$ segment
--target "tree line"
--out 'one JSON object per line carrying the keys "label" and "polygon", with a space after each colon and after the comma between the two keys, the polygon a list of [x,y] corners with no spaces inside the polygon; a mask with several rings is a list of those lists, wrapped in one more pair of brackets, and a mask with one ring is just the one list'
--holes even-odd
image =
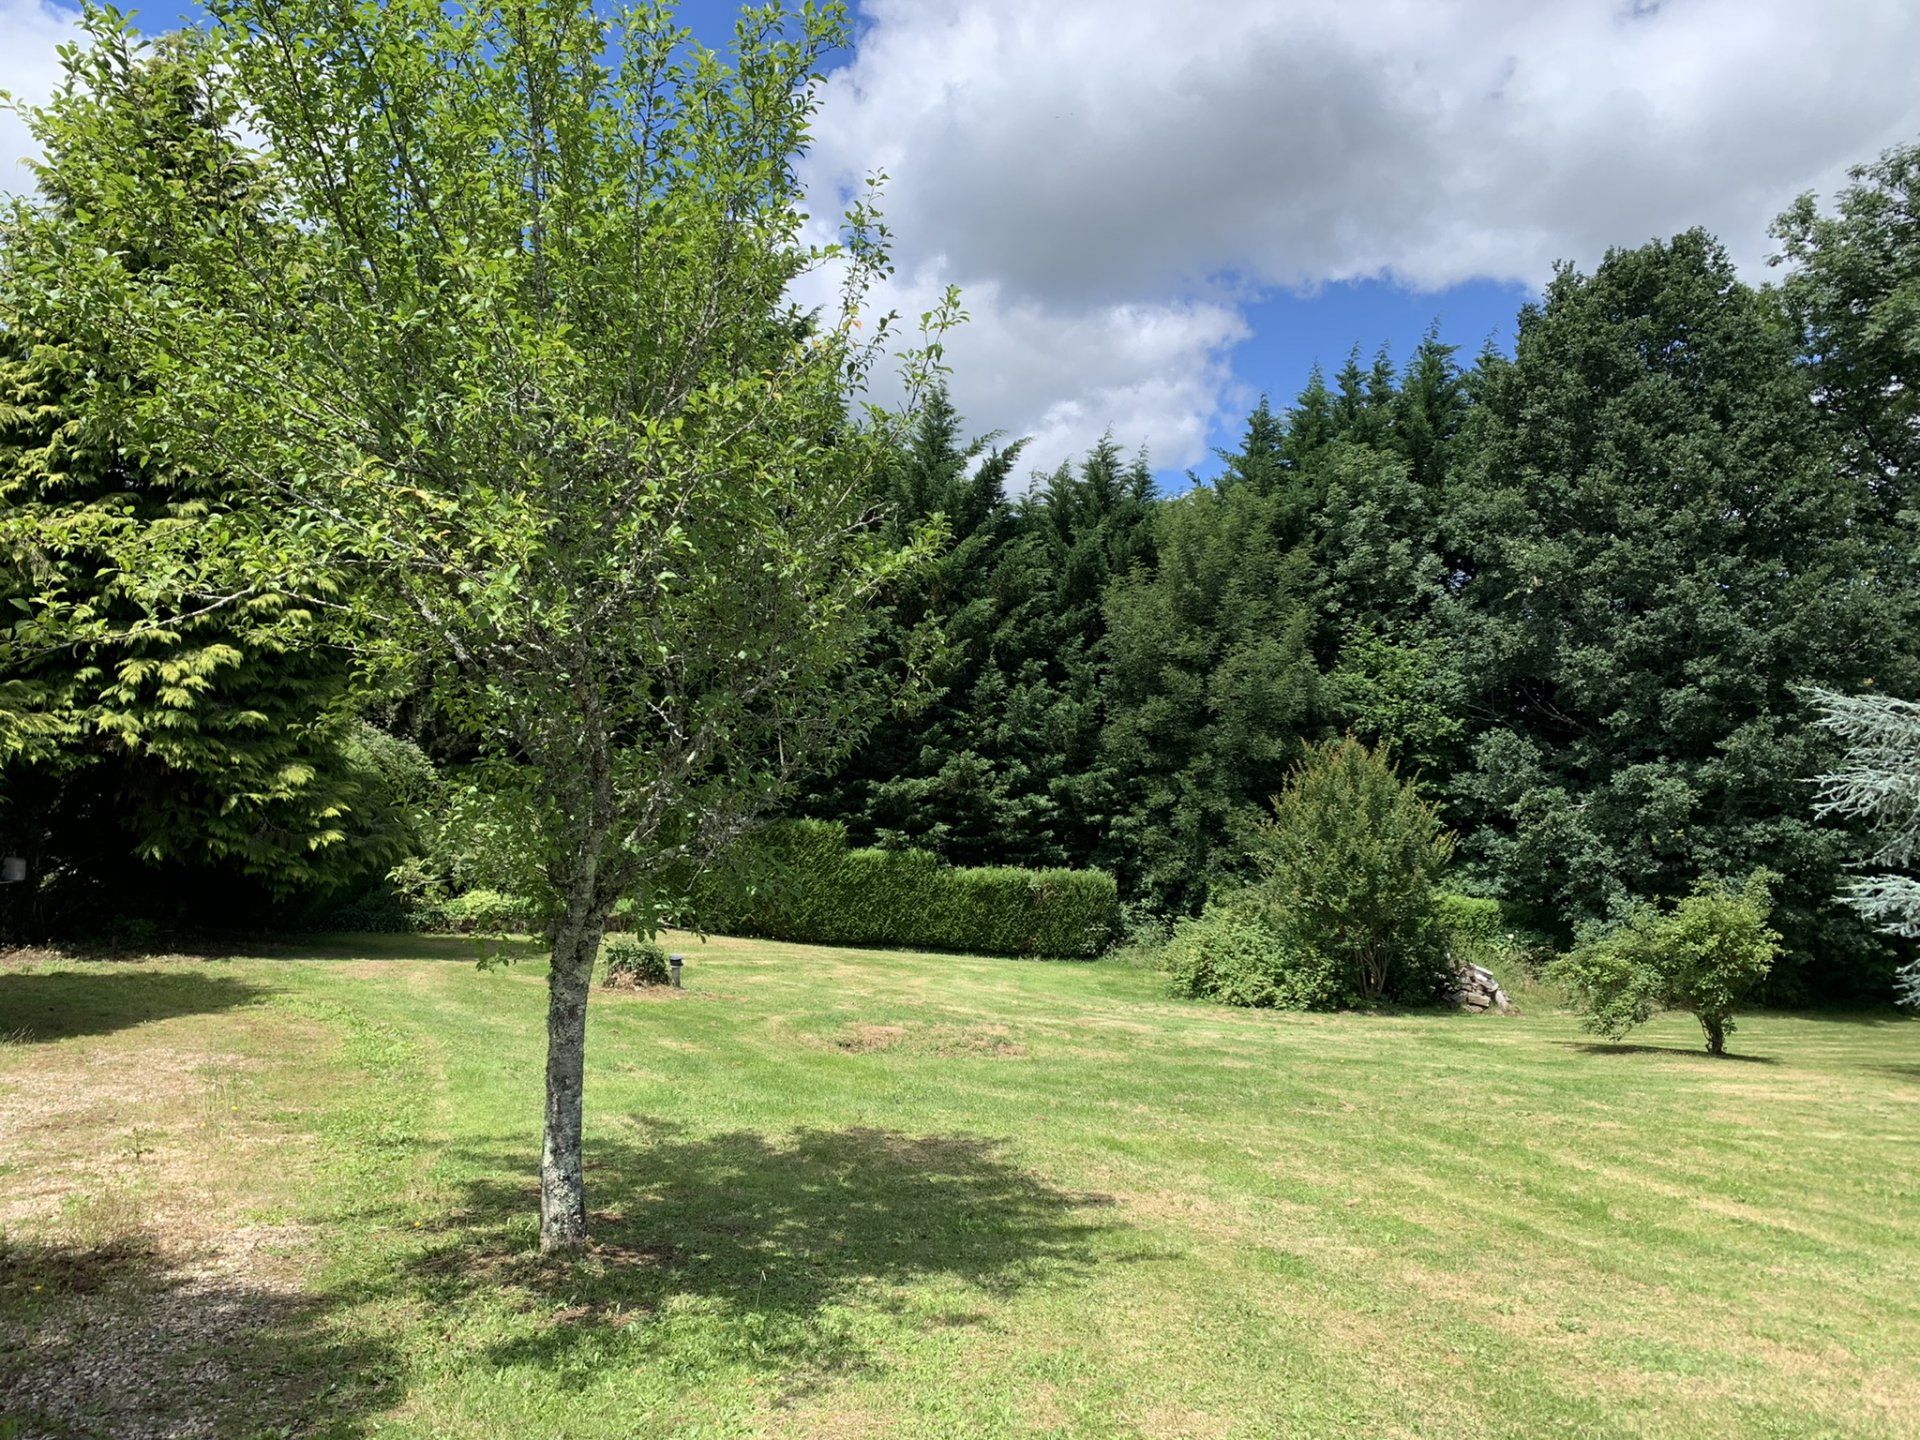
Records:
{"label": "tree line", "polygon": [[[1009,494],[1021,446],[971,437],[949,404],[931,405],[887,474],[892,524],[941,516],[949,530],[939,563],[893,597],[890,665],[931,692],[924,706],[888,719],[804,804],[873,843],[923,845],[960,862],[1106,866],[1141,911],[1178,916],[1249,877],[1249,836],[1308,744],[1344,732],[1385,748],[1434,800],[1461,839],[1454,883],[1502,898],[1518,920],[1560,940],[1646,900],[1678,900],[1700,881],[1771,870],[1785,957],[1769,984],[1777,1001],[1886,995],[1894,946],[1836,899],[1866,849],[1857,831],[1815,818],[1810,782],[1839,755],[1813,691],[1913,695],[1920,655],[1916,580],[1920,237],[1915,205],[1920,148],[1906,148],[1858,170],[1832,214],[1803,199],[1775,227],[1784,268],[1773,285],[1747,283],[1716,239],[1699,230],[1607,255],[1589,274],[1567,265],[1520,315],[1511,355],[1488,349],[1470,361],[1430,332],[1403,364],[1354,352],[1330,381],[1318,369],[1290,404],[1259,403],[1216,478],[1158,498],[1145,463],[1106,443]],[[931,618],[945,642],[921,646]]]}
{"label": "tree line", "polygon": [[[1111,443],[1031,477],[1018,438],[975,436],[936,383],[903,426],[838,427],[851,333],[783,307],[784,261],[726,273],[732,250],[695,248],[618,287],[588,249],[630,234],[582,209],[498,274],[474,237],[519,246],[529,215],[486,216],[484,195],[537,178],[635,204],[583,146],[406,182],[383,171],[293,173],[360,249],[318,254],[230,140],[231,102],[185,49],[142,50],[125,34],[81,58],[80,86],[42,121],[41,195],[14,214],[0,284],[0,602],[8,612],[0,701],[0,832],[46,883],[6,901],[14,930],[79,924],[108,912],[172,923],[304,923],[369,892],[422,843],[419,791],[447,772],[564,824],[622,785],[704,787],[700,806],[659,809],[648,835],[680,856],[724,837],[700,829],[728,785],[767,809],[841,821],[857,843],[925,848],[957,863],[1108,868],[1138,916],[1183,916],[1248,877],[1249,838],[1309,745],[1349,733],[1390,753],[1459,835],[1452,884],[1502,899],[1517,920],[1555,937],[1711,879],[1772,870],[1785,958],[1769,982],[1775,1000],[1884,996],[1898,952],[1835,898],[1870,846],[1848,823],[1815,817],[1810,783],[1838,754],[1810,689],[1902,696],[1920,691],[1913,478],[1920,448],[1918,146],[1864,165],[1830,211],[1803,199],[1778,221],[1778,280],[1757,287],[1699,230],[1562,269],[1520,317],[1512,353],[1462,354],[1432,332],[1403,360],[1358,351],[1281,403],[1260,402],[1215,478],[1159,495],[1147,462]],[[765,483],[798,453],[810,484],[853,488],[762,557],[797,587],[675,589],[675,553],[760,545],[812,490]],[[561,550],[600,567],[607,673],[669,675],[628,713],[583,720],[571,572],[543,570]],[[395,467],[373,508],[309,515],[300,544],[258,539],[299,469],[376,453]],[[106,244],[123,286],[163,273],[174,305],[194,273],[220,303],[162,344],[163,311],[74,305],[57,276]],[[787,406],[695,511],[663,509],[612,472],[636,446],[702,478],[742,415]],[[436,569],[399,567],[410,640],[375,646],[338,619],[395,532],[437,537]],[[700,312],[686,280],[696,254],[740,304],[697,407],[658,408]],[[685,325],[573,367],[530,409],[524,396],[578,334],[633,335],[653,291],[671,292]],[[712,206],[676,235],[719,234],[740,196],[779,189],[767,155],[734,147],[724,172],[684,177]],[[507,303],[533,318],[507,351],[471,343],[458,306]],[[572,63],[596,35],[441,35],[474,56],[491,43]],[[276,325],[323,292],[341,322],[286,359]],[[581,779],[572,736],[597,724],[635,768]],[[296,4],[261,4],[256,23],[348,41]],[[473,232],[445,256],[421,251],[425,216]],[[234,381],[277,375],[316,403],[311,414]],[[230,253],[287,270],[228,295]],[[234,82],[272,98],[297,45]],[[384,77],[402,102],[431,106],[425,66]],[[548,678],[508,706],[485,667]],[[764,377],[825,346],[833,355],[780,390]],[[354,133],[403,171],[415,141]],[[330,104],[379,108],[356,69]],[[666,75],[671,47],[657,35],[630,62]],[[609,513],[633,521],[616,547],[589,545]],[[635,70],[628,98],[674,103]],[[801,662],[826,688],[782,690]],[[805,90],[791,56],[771,89]],[[605,416],[646,416],[611,440]],[[344,391],[355,427],[324,413]]]}

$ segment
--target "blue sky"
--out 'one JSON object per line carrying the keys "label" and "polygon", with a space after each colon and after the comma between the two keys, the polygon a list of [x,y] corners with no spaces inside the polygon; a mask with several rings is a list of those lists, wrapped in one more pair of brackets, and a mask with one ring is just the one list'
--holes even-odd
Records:
{"label": "blue sky", "polygon": [[[898,274],[883,301],[914,316],[950,283],[961,285],[972,321],[950,346],[956,398],[977,429],[1032,436],[1031,462],[1048,467],[1109,430],[1127,447],[1146,446],[1169,487],[1214,469],[1211,448],[1232,443],[1259,393],[1290,400],[1316,360],[1335,370],[1354,344],[1404,357],[1431,323],[1468,358],[1487,341],[1510,344],[1515,313],[1562,259],[1589,267],[1606,251],[1702,223],[1719,235],[1750,278],[1766,279],[1767,223],[1799,192],[1831,193],[1850,165],[1920,135],[1920,7],[1902,0],[1420,0],[1213,0],[1196,8],[1133,0],[860,0],[856,43],[829,79],[804,174],[820,209],[874,168],[885,168]],[[0,85],[29,99],[45,93],[71,13],[52,0],[0,0]],[[730,36],[733,4],[692,0],[680,14],[710,44]],[[148,5],[138,15],[153,30],[193,17],[196,7]],[[0,119],[0,143],[25,145],[15,121]]]}
{"label": "blue sky", "polygon": [[[1317,361],[1331,378],[1354,345],[1359,344],[1365,364],[1382,345],[1400,362],[1435,324],[1443,341],[1458,347],[1458,358],[1469,363],[1489,341],[1510,354],[1517,312],[1535,291],[1522,284],[1484,280],[1466,281],[1423,292],[1381,279],[1333,283],[1307,292],[1276,289],[1245,308],[1250,335],[1230,353],[1235,394],[1266,392],[1277,406],[1297,396]],[[1239,426],[1225,418],[1211,429],[1213,448],[1230,447],[1236,440]],[[1204,477],[1219,469],[1212,457],[1192,468]]]}

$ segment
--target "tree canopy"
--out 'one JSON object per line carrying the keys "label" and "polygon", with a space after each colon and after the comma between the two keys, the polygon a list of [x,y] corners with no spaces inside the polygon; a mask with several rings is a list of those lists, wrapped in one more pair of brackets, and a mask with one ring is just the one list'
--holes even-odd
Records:
{"label": "tree canopy", "polygon": [[[114,16],[91,14],[94,44],[71,55],[68,85],[35,123],[75,184],[103,198],[83,213],[49,205],[19,215],[6,259],[10,286],[57,297],[61,315],[99,332],[148,379],[122,399],[154,459],[194,455],[227,475],[237,502],[189,530],[151,526],[117,537],[114,564],[133,573],[175,573],[206,556],[186,594],[210,611],[241,611],[269,592],[331,607],[369,663],[413,670],[446,723],[472,738],[527,805],[542,917],[552,937],[542,1243],[574,1247],[586,1234],[579,1133],[586,984],[612,908],[711,853],[861,729],[873,689],[862,681],[870,598],[921,556],[919,541],[871,524],[872,480],[891,425],[850,411],[886,327],[861,335],[861,298],[886,261],[871,209],[856,203],[837,245],[808,244],[791,159],[804,142],[822,57],[844,36],[839,9],[745,11],[730,62],[696,44],[657,6],[602,17],[590,3],[450,11],[422,0],[345,10],[316,0],[222,0],[212,35],[178,45],[181,72],[210,113],[245,116],[265,141],[242,158],[216,146],[184,177],[159,165],[117,97],[139,86],[153,61]],[[842,301],[832,316],[798,309],[789,288],[820,266],[838,267]],[[209,205],[204,192],[234,167],[257,206]],[[119,241],[138,222],[168,239],[159,262]],[[58,599],[42,607],[52,625],[78,610]]]}

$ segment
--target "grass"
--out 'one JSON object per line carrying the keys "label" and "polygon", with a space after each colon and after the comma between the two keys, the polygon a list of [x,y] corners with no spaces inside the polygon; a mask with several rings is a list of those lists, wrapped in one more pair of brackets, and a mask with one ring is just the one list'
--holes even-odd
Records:
{"label": "grass", "polygon": [[1733,1037],[1740,1059],[1711,1061],[1687,1017],[1665,1017],[1620,1047],[1596,1046],[1539,1002],[1520,1016],[1281,1017],[1169,1001],[1147,970],[690,940],[685,993],[596,993],[590,1024],[589,1169],[596,1245],[578,1262],[545,1264],[532,1251],[543,975],[531,952],[506,971],[476,971],[471,941],[341,939],[249,958],[100,963],[15,958],[0,969],[0,1402],[20,1433],[597,1437],[1912,1436],[1920,1426],[1920,1024],[1888,1016],[1754,1016]]}

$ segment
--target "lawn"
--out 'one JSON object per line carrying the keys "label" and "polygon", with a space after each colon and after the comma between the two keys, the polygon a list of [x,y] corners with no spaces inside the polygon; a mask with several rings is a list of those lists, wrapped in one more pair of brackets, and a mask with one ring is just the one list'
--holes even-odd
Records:
{"label": "lawn", "polygon": [[461,940],[340,940],[244,958],[95,962],[17,955],[0,963],[0,1406],[17,1434],[620,1437],[1912,1436],[1920,1433],[1920,1024],[1889,1016],[1754,1016],[1714,1062],[1686,1017],[1663,1018],[1623,1046],[1597,1046],[1537,998],[1522,1016],[1280,1016],[1170,1001],[1144,970],[689,939],[686,992],[596,993],[590,1022],[588,1152],[596,1246],[578,1263],[543,1263],[532,1253],[544,987],[537,956],[485,973]]}

